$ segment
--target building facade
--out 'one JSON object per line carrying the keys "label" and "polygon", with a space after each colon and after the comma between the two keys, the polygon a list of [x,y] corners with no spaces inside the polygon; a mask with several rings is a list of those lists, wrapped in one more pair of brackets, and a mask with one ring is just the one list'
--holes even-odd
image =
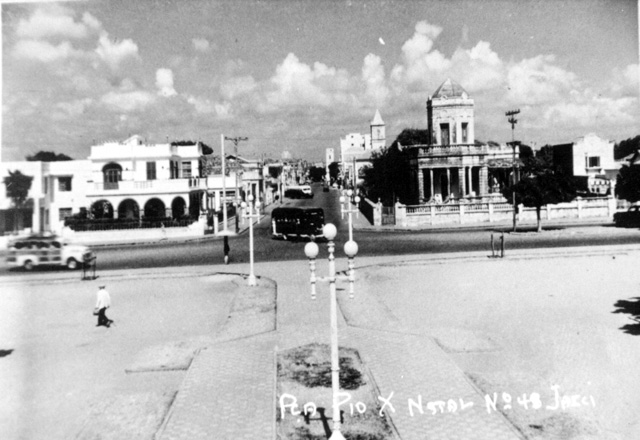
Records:
{"label": "building facade", "polygon": [[355,133],[350,133],[340,140],[340,167],[344,180],[349,183],[349,186],[356,186],[361,177],[361,170],[367,166],[371,166],[371,156],[373,152],[382,150],[386,145],[386,127],[378,109],[377,109],[373,119],[369,125],[369,133],[365,134]]}
{"label": "building facade", "polygon": [[206,172],[202,144],[148,144],[139,136],[133,136],[122,142],[109,142],[92,146],[89,159],[55,162],[7,162],[0,164],[1,178],[16,170],[33,178],[27,201],[19,216],[15,215],[11,200],[7,197],[5,185],[0,185],[0,226],[2,233],[25,230],[36,232],[52,231],[57,233],[61,232],[66,217],[83,212],[89,217],[109,219],[124,218],[128,219],[159,218],[180,219],[187,216],[193,219],[215,211],[220,211],[226,194],[226,203],[239,202],[244,195],[251,193],[258,198],[262,197],[264,190],[261,164],[229,157],[230,162],[237,160],[238,164],[226,169],[226,175]]}
{"label": "building facade", "polygon": [[611,189],[614,184],[620,165],[614,160],[614,142],[603,139],[592,133],[579,138],[572,142],[553,146],[553,162],[562,168],[565,173],[578,177],[583,177],[586,188],[590,193],[603,194],[613,194]]}
{"label": "building facade", "polygon": [[419,202],[437,203],[456,199],[500,197],[500,189],[509,182],[514,162],[519,155],[519,148],[495,143],[484,144],[475,141],[475,129],[474,101],[460,85],[451,79],[446,79],[427,101],[427,123],[430,142],[426,145],[415,145],[410,147],[412,178],[416,185]]}

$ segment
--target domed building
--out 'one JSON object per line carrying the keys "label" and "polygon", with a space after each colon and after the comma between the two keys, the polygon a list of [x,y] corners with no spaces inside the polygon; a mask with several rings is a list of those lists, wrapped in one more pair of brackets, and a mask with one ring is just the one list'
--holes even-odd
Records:
{"label": "domed building", "polygon": [[[447,200],[460,199],[499,197],[500,188],[508,182],[514,158],[513,148],[506,145],[476,143],[474,135],[474,101],[459,83],[447,78],[426,102],[428,131],[430,140],[428,145],[415,145],[411,147],[413,175],[416,183],[420,202],[442,202]],[[514,154],[518,157],[519,153],[518,148]]]}

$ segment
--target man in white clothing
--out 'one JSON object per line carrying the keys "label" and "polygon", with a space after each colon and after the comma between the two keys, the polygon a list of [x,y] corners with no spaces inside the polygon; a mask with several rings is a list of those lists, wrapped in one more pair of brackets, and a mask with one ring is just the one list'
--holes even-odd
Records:
{"label": "man in white clothing", "polygon": [[106,316],[106,309],[110,307],[110,296],[104,285],[100,285],[97,293],[97,297],[96,308],[98,311],[98,321],[97,326],[103,325],[109,327],[115,321],[109,320]]}

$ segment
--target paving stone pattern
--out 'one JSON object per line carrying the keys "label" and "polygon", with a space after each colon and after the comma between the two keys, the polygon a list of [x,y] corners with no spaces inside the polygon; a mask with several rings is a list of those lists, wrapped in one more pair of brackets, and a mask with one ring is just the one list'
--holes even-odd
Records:
{"label": "paving stone pattern", "polygon": [[273,338],[256,337],[249,340],[236,341],[213,346],[202,350],[194,359],[162,428],[156,436],[157,440],[239,439],[269,439],[274,437],[274,396],[275,382]]}
{"label": "paving stone pattern", "polygon": [[[346,291],[339,292],[341,312],[339,319],[339,345],[357,349],[374,379],[380,395],[386,398],[393,392],[391,400],[395,411],[385,408],[398,436],[403,440],[449,439],[480,440],[522,439],[522,435],[498,412],[487,413],[484,398],[442,349],[429,336],[413,334],[381,303],[363,292],[354,300],[346,299]],[[286,314],[277,317],[278,330],[229,342],[214,344],[201,351],[193,361],[164,423],[156,436],[157,440],[208,439],[275,439],[275,352],[314,342],[329,344],[328,297],[319,295],[318,301],[311,301],[299,286],[304,285],[306,272],[295,275],[289,272],[286,281],[278,281],[278,314],[284,310]],[[421,395],[423,414],[415,405],[413,417],[409,411],[408,398],[418,402]],[[446,402],[443,413],[432,414],[432,401]],[[449,411],[452,402],[456,403],[455,411]],[[460,407],[473,402],[473,406]]]}

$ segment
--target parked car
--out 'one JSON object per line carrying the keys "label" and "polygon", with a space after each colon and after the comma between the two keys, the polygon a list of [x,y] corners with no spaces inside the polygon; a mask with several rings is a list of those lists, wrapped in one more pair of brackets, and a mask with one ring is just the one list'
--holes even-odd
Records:
{"label": "parked car", "polygon": [[74,270],[80,267],[84,264],[93,260],[95,256],[92,250],[85,246],[66,243],[60,238],[54,235],[32,235],[27,237],[14,240],[9,243],[8,250],[7,265],[15,267],[21,267],[27,270],[31,270],[36,266],[66,266],[69,270]]}
{"label": "parked car", "polygon": [[634,205],[629,208],[626,212],[619,212],[614,214],[614,221],[616,226],[623,227],[640,227],[640,205]]}
{"label": "parked car", "polygon": [[302,185],[300,186],[291,186],[285,190],[284,196],[290,198],[313,198],[313,193],[311,187],[308,185]]}

